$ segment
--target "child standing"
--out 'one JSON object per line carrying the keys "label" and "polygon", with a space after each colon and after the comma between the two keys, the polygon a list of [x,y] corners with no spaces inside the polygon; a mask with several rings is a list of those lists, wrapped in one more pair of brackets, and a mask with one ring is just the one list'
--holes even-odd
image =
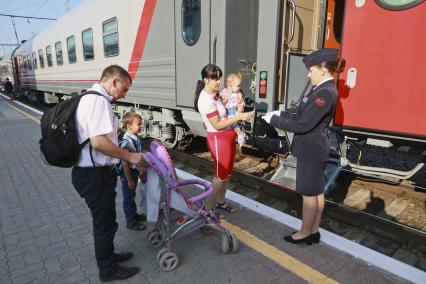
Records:
{"label": "child standing", "polygon": [[[226,109],[226,114],[228,118],[232,117],[237,114],[243,112],[244,106],[243,97],[241,91],[241,78],[237,75],[232,73],[227,76],[226,82],[226,87],[221,91],[221,95],[222,101]],[[232,127],[237,134],[237,142],[240,148],[245,143],[246,137],[245,133],[240,128],[236,122]]]}
{"label": "child standing", "polygon": [[[140,171],[137,170],[135,165],[122,161],[123,165],[122,166],[123,168],[121,176],[123,199],[123,208],[127,224],[127,228],[133,230],[140,231],[145,229],[144,221],[146,220],[146,216],[142,214],[137,214],[136,203],[135,204],[136,188]],[[123,123],[123,129],[126,129],[126,133],[124,134],[122,142],[120,144],[120,148],[127,149],[131,152],[142,152],[141,143],[137,135],[141,131],[142,118],[140,115],[133,112],[127,112],[123,117],[122,121]]]}

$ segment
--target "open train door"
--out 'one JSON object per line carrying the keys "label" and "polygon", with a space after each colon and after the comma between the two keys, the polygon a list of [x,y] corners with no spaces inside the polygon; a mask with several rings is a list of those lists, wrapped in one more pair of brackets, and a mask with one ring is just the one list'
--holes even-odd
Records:
{"label": "open train door", "polygon": [[335,124],[347,131],[357,131],[379,133],[397,137],[420,136],[423,141],[426,136],[426,113],[424,109],[426,98],[424,94],[424,64],[426,60],[426,19],[426,2],[419,0],[396,1],[392,0],[372,0],[370,1],[346,1],[342,38],[342,55],[346,60],[346,66],[344,72],[339,75],[339,102],[335,118]]}
{"label": "open train door", "polygon": [[176,60],[176,102],[178,106],[189,107],[194,107],[194,96],[196,81],[200,75],[200,71],[206,64],[210,63],[210,0],[177,0],[175,3],[175,16]]}

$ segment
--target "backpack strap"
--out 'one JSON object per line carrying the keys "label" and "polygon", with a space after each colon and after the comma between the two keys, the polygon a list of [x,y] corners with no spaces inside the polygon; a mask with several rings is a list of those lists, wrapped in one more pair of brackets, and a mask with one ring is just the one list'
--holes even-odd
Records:
{"label": "backpack strap", "polygon": [[134,147],[137,153],[138,151],[139,153],[138,145],[137,147],[137,142],[132,138],[128,136],[124,137],[123,138],[119,145],[120,147],[121,148],[123,144],[123,142],[127,141],[128,142],[132,141],[130,142],[132,142]]}
{"label": "backpack strap", "polygon": [[129,137],[131,141],[132,141],[136,151],[139,152],[139,150],[137,146],[137,142],[130,137]]}

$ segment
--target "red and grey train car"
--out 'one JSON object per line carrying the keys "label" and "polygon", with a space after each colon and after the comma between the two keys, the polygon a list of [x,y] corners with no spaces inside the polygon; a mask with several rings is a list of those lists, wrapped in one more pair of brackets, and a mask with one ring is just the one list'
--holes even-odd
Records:
{"label": "red and grey train car", "polygon": [[[256,62],[256,77],[245,76],[243,89],[248,95],[251,81],[257,86],[253,96],[258,114],[276,109],[294,109],[310,88],[301,58],[311,51],[323,47],[337,47],[346,62],[346,69],[338,76],[339,103],[331,133],[336,137],[335,158],[326,172],[330,186],[343,165],[361,174],[401,179],[411,176],[422,167],[421,163],[411,170],[403,171],[380,167],[357,165],[346,158],[349,141],[365,138],[369,143],[384,146],[394,143],[413,143],[426,149],[426,98],[422,93],[422,69],[426,59],[426,34],[418,31],[426,30],[426,3],[422,0],[325,0],[321,1],[303,0],[144,0],[134,1],[86,0],[18,48],[13,55],[16,85],[31,94],[50,102],[83,90],[98,80],[102,69],[109,64],[119,64],[126,67],[135,81],[126,98],[115,106],[117,113],[121,114],[131,108],[143,114],[145,124],[144,135],[163,140],[170,148],[191,135],[205,135],[205,129],[193,106],[195,83],[203,66],[212,61],[223,68],[225,74],[241,72],[240,60]],[[294,179],[294,162],[290,156],[282,161],[282,165],[271,180],[278,181],[283,177]],[[286,133],[278,132],[283,138]]]}

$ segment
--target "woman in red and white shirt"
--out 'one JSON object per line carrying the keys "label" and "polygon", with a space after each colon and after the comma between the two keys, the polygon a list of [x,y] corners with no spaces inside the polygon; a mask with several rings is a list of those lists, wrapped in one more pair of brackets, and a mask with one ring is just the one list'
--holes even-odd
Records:
{"label": "woman in red and white shirt", "polygon": [[235,142],[236,138],[236,134],[231,126],[241,120],[247,121],[251,119],[253,113],[240,113],[227,119],[226,110],[218,94],[221,82],[222,70],[217,66],[213,64],[209,64],[204,67],[201,72],[201,78],[198,80],[195,95],[195,100],[194,104],[196,109],[200,114],[207,130],[207,144],[210,152],[214,160],[214,176],[212,181],[212,185],[215,191],[207,201],[206,207],[211,210],[216,204],[216,208],[222,209],[228,212],[235,212],[235,209],[225,202],[225,196],[227,184],[233,168],[235,158],[236,146]]}

